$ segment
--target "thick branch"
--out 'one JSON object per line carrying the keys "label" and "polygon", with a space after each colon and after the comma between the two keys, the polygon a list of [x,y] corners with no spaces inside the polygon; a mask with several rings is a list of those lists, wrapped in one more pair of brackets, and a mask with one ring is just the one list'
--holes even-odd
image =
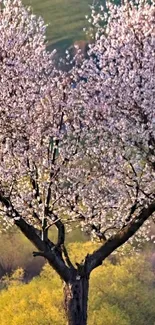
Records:
{"label": "thick branch", "polygon": [[70,259],[66,248],[63,244],[63,251],[65,259],[67,264],[70,269],[75,270],[75,268]]}
{"label": "thick branch", "polygon": [[89,275],[91,271],[98,266],[102,264],[103,260],[107,257],[115,250],[120,246],[124,244],[128,239],[134,235],[147,219],[151,216],[154,211],[155,213],[155,200],[154,202],[147,207],[148,208],[143,208],[139,215],[133,219],[130,223],[123,228],[115,235],[108,239],[105,244],[101,246],[98,250],[94,251],[94,253],[88,256],[87,261],[87,271]]}
{"label": "thick branch", "polygon": [[56,246],[51,247],[51,249],[49,249],[48,241],[46,242],[41,240],[37,235],[33,226],[31,226],[25,222],[26,221],[21,218],[19,220],[15,220],[15,223],[20,229],[23,233],[35,246],[40,252],[41,254],[41,256],[43,256],[47,259],[49,263],[56,271],[63,280],[67,282],[69,281],[71,274],[70,276],[70,271],[68,267],[65,264],[61,256],[61,255],[57,249]]}
{"label": "thick branch", "polygon": [[53,212],[49,211],[47,211],[47,215],[50,217],[54,217],[54,223],[58,230],[58,235],[57,246],[61,247],[59,246],[64,245],[65,239],[65,228],[63,223]]}
{"label": "thick branch", "polygon": [[8,210],[7,215],[12,219],[13,219],[15,224],[21,231],[32,243],[41,253],[41,255],[45,257],[48,261],[49,263],[56,271],[63,280],[67,282],[70,280],[71,276],[71,272],[63,260],[60,252],[57,247],[51,242],[49,240],[45,241],[41,239],[37,232],[37,229],[33,226],[27,223],[22,217],[16,210],[11,203],[8,198],[4,197],[3,193],[0,192],[0,201]]}
{"label": "thick branch", "polygon": [[46,245],[41,239],[38,235],[36,229],[32,226],[30,225],[17,213],[18,216],[14,218],[14,223],[21,231],[32,243],[39,251],[45,251],[47,249]]}

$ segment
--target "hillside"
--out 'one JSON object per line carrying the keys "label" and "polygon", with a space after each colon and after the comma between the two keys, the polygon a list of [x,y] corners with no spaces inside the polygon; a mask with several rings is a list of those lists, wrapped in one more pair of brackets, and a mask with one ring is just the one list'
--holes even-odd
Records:
{"label": "hillside", "polygon": [[31,6],[35,14],[40,15],[44,18],[45,22],[49,25],[47,29],[47,36],[49,44],[52,48],[57,48],[62,50],[65,48],[70,46],[75,40],[79,40],[84,38],[83,28],[87,23],[85,17],[85,15],[89,13],[89,5],[92,4],[92,0],[43,0],[45,1],[39,0],[23,0],[24,4]]}

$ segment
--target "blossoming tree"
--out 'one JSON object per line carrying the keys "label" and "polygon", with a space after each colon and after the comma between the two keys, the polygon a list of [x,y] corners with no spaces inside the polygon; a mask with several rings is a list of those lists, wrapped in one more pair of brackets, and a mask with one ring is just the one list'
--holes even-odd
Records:
{"label": "blossoming tree", "polygon": [[[52,56],[46,52],[44,39],[45,27],[42,20],[38,19],[22,6],[20,0],[10,1],[1,2],[1,20],[0,24],[1,46],[0,67],[1,71],[0,104],[0,191],[1,223],[5,225],[15,224],[36,247],[38,251],[33,255],[45,257],[65,283],[64,290],[65,307],[69,325],[85,325],[87,321],[87,304],[90,273],[121,245],[131,239],[134,234],[138,244],[143,240],[149,240],[150,228],[155,210],[155,127],[154,107],[155,65],[154,61],[155,45],[155,10],[153,4],[144,0],[134,3],[126,1],[119,7],[107,2],[107,8],[101,7],[101,13],[92,12],[91,20],[95,30],[95,42],[89,46],[87,59],[76,63],[69,76],[53,69]],[[72,230],[75,225],[101,239],[101,245],[94,253],[88,254],[81,263],[74,265],[71,261],[65,245],[66,231]],[[58,235],[56,244],[49,237],[50,227],[56,227]]]}

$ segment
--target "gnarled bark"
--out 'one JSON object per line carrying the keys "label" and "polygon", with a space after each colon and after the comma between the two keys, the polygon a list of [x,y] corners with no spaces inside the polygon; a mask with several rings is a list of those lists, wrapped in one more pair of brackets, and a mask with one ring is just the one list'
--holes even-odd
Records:
{"label": "gnarled bark", "polygon": [[86,325],[87,323],[87,309],[88,297],[89,281],[88,277],[83,277],[77,276],[76,279],[66,284],[65,282],[64,291],[64,300],[66,315],[68,321],[68,325]]}

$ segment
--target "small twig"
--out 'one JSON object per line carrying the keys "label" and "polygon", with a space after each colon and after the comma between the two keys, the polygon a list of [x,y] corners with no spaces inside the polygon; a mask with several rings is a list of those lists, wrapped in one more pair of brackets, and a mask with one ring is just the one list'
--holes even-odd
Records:
{"label": "small twig", "polygon": [[138,180],[136,183],[136,193],[135,200],[133,204],[130,209],[130,211],[125,221],[127,222],[131,221],[130,220],[137,208],[138,201],[139,187]]}
{"label": "small twig", "polygon": [[46,226],[45,230],[47,230],[52,226],[56,224],[59,220],[62,220],[59,218],[57,219],[47,226]]}
{"label": "small twig", "polygon": [[45,257],[45,253],[43,252],[33,252],[33,256],[35,257],[40,256]]}
{"label": "small twig", "polygon": [[47,208],[46,213],[48,217],[49,215],[50,219],[52,216],[56,219],[53,221],[58,230],[58,235],[57,246],[60,247],[61,247],[62,244],[63,246],[65,239],[65,228],[63,223],[60,218],[57,217],[57,215],[55,215],[52,211]]}

